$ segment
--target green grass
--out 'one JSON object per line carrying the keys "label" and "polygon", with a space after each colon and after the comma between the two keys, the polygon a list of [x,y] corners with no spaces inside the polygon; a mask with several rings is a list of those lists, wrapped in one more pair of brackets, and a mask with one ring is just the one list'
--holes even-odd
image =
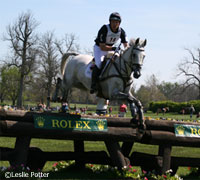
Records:
{"label": "green grass", "polygon": [[192,121],[196,120],[200,120],[200,118],[196,118],[196,115],[194,114],[191,119],[189,114],[187,114],[183,115],[175,113],[167,113],[164,115],[161,113],[158,114],[158,115],[155,113],[148,112],[146,113],[145,114],[146,117],[159,118],[171,118],[177,120]]}
{"label": "green grass", "polygon": [[[31,146],[40,148],[43,151],[50,151],[54,152],[59,151],[73,151],[73,141],[60,140],[56,140],[36,139],[32,139],[31,142]],[[178,147],[173,147],[172,152],[172,156],[187,157],[200,157],[200,148],[196,148]],[[154,145],[147,145],[143,144],[135,143],[133,147],[132,151],[147,153],[156,155],[158,152],[158,146]],[[85,151],[104,150],[106,150],[104,143],[99,141],[95,142],[90,142],[86,141],[85,144]],[[0,146],[3,147],[7,147],[14,148],[15,140],[15,138],[1,137],[0,140]],[[184,176],[182,175],[187,175],[189,172],[187,168],[188,167],[180,167],[178,170],[178,174]],[[51,171],[52,169],[52,165],[56,162],[47,162],[44,167],[43,171]],[[0,161],[0,166],[9,166],[9,163],[5,161]]]}
{"label": "green grass", "polygon": [[[40,148],[43,151],[49,151],[53,152],[60,151],[73,151],[73,141],[61,140],[56,140],[36,139],[32,139],[31,142],[31,146]],[[200,148],[178,147],[173,147],[172,150],[172,156],[185,157],[194,157],[200,158]],[[135,143],[133,147],[132,151],[147,153],[156,155],[158,152],[158,146],[154,145],[148,145],[137,143]],[[85,141],[85,151],[97,151],[106,150],[104,143],[99,141],[93,142]],[[0,137],[0,147],[7,147],[14,148],[15,144],[15,138],[4,137]],[[168,113],[161,117],[169,118],[178,119],[182,119],[186,120],[189,119],[189,115],[183,115],[185,116],[169,113]],[[187,167],[179,167],[178,171],[177,172],[178,175],[183,176],[187,175],[189,172]],[[56,162],[52,162],[48,161],[45,165],[43,169],[43,171],[47,171],[47,172],[52,170],[52,165]],[[158,118],[162,116],[160,115],[162,114],[157,115],[149,112],[144,115],[147,117]],[[6,161],[0,161],[0,166],[9,166],[9,163]],[[196,120],[196,117],[193,116],[192,120]],[[126,116],[130,116],[130,112],[128,112]],[[60,176],[64,176],[63,171]],[[141,168],[137,167],[135,168],[139,169]],[[89,173],[91,172],[86,172]],[[188,178],[183,178],[186,179]]]}

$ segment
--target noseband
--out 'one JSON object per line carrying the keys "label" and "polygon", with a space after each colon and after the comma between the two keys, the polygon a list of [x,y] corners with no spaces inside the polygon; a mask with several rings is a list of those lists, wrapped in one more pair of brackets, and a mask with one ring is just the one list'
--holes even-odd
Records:
{"label": "noseband", "polygon": [[141,74],[140,73],[141,65],[139,64],[137,64],[132,61],[134,57],[133,56],[133,51],[136,50],[140,51],[144,51],[144,49],[136,47],[132,47],[130,56],[128,57],[132,59],[127,62],[127,59],[124,58],[122,53],[120,53],[119,60],[117,64],[115,61],[111,63],[114,65],[114,66],[118,74],[110,75],[106,77],[103,77],[99,80],[102,81],[103,81],[109,78],[116,77],[121,78],[123,82],[124,89],[131,84],[132,84],[132,82],[131,73],[134,72],[134,78],[139,78]]}
{"label": "noseband", "polygon": [[141,64],[138,64],[134,63],[133,59],[134,59],[133,55],[133,51],[136,50],[140,51],[144,51],[145,50],[137,47],[133,47],[131,51],[131,56],[130,54],[131,59],[130,62],[127,62],[126,59],[125,60],[120,54],[120,62],[122,57],[123,61],[124,60],[125,68],[126,66],[126,70],[127,72],[127,67],[130,67],[131,69],[131,71],[135,71],[136,69],[140,70],[141,68]]}

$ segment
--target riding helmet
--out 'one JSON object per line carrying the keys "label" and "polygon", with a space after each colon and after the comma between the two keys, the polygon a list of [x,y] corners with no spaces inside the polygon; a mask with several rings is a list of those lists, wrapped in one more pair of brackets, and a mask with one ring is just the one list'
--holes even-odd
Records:
{"label": "riding helmet", "polygon": [[121,17],[119,13],[117,12],[115,12],[111,14],[109,18],[109,21],[113,20],[117,20],[117,21],[121,22]]}

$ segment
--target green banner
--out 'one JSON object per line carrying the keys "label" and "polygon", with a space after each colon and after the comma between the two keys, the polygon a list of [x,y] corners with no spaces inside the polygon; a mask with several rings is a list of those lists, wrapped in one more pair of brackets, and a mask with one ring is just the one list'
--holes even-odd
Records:
{"label": "green banner", "polygon": [[176,124],[174,124],[175,131],[175,135],[181,137],[195,137],[200,138],[200,126],[192,125]]}
{"label": "green banner", "polygon": [[107,120],[105,119],[98,119],[82,118],[80,117],[78,118],[72,115],[60,116],[45,115],[41,115],[37,114],[39,115],[34,115],[34,124],[35,128],[54,129],[61,129],[71,131],[77,130],[78,131],[107,131]]}

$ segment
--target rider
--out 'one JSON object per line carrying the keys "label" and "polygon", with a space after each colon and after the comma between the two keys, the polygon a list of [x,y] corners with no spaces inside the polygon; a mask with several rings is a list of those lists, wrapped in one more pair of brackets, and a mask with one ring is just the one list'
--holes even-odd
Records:
{"label": "rider", "polygon": [[121,39],[121,43],[123,43],[125,49],[128,45],[128,43],[125,31],[120,27],[121,19],[121,17],[119,13],[115,12],[110,15],[109,20],[110,23],[106,25],[105,26],[104,24],[98,32],[97,38],[95,39],[94,52],[95,61],[95,65],[93,69],[92,76],[92,80],[90,93],[92,94],[96,92],[97,90],[96,84],[98,80],[98,78],[101,72],[101,67],[103,59],[104,61],[104,57],[108,52],[109,51],[115,51],[116,49],[117,48],[112,46],[119,40],[120,39]]}

